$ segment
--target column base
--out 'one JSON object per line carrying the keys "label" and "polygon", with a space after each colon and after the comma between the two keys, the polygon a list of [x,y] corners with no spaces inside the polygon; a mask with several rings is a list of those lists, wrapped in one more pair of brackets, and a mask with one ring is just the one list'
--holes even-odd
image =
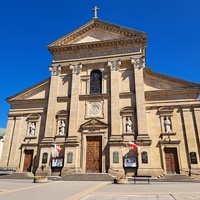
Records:
{"label": "column base", "polygon": [[52,172],[52,169],[49,167],[47,167],[43,168],[43,171],[41,167],[40,167],[36,170],[36,174],[34,175],[39,176],[51,176]]}
{"label": "column base", "polygon": [[72,166],[70,167],[63,167],[61,172],[61,176],[70,175],[70,174],[79,173],[83,173],[82,169],[79,167]]}
{"label": "column base", "polygon": [[141,176],[143,175],[146,176],[144,175],[148,176],[157,177],[164,173],[163,169],[161,168],[157,169],[153,168],[138,168],[137,173],[137,175],[141,175]]}
{"label": "column base", "polygon": [[121,177],[125,177],[125,173],[124,168],[118,168],[110,167],[108,171],[108,173],[112,175],[112,176]]}

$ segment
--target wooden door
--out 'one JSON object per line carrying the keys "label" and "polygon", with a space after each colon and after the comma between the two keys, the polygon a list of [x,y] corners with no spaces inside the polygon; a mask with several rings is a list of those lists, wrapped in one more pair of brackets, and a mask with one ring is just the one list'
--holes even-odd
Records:
{"label": "wooden door", "polygon": [[88,136],[87,139],[87,143],[86,160],[86,172],[89,173],[97,173],[102,172],[102,137],[100,136]]}
{"label": "wooden door", "polygon": [[23,168],[23,172],[31,172],[32,163],[33,157],[33,150],[25,150],[24,164]]}
{"label": "wooden door", "polygon": [[165,148],[165,152],[166,168],[167,174],[178,174],[180,173],[179,169],[178,158],[177,153],[177,149],[175,148]]}

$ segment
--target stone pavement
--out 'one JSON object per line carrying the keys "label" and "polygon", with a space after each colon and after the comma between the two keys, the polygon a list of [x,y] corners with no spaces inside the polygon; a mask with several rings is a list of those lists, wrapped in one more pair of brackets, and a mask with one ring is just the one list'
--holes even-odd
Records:
{"label": "stone pavement", "polygon": [[0,199],[7,200],[36,200],[78,200],[78,199],[85,200],[200,200],[200,183],[188,183],[178,182],[174,183],[166,182],[151,182],[151,184],[142,183],[136,184],[131,183],[129,184],[113,184],[109,182],[85,181],[50,181],[46,183],[33,183],[33,180],[21,179],[0,179]]}

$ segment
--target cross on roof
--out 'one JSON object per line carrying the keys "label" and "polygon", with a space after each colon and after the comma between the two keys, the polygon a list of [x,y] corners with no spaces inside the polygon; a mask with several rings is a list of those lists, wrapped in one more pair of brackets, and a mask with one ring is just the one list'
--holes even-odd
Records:
{"label": "cross on roof", "polygon": [[94,18],[98,18],[97,14],[98,10],[100,10],[100,8],[98,8],[96,5],[93,10],[92,8],[92,10],[94,13]]}

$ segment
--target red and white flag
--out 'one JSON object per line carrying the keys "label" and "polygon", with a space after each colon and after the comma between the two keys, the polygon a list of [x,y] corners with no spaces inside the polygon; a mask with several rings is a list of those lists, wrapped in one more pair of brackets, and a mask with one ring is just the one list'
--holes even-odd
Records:
{"label": "red and white flag", "polygon": [[56,145],[56,149],[59,154],[61,151],[61,150],[60,146]]}
{"label": "red and white flag", "polygon": [[142,147],[140,147],[133,142],[129,141],[129,144],[128,142],[127,146],[129,150],[132,149],[140,149]]}
{"label": "red and white flag", "polygon": [[59,146],[55,144],[54,145],[53,152],[52,153],[52,157],[58,157],[60,152],[61,152],[61,150],[60,146]]}

